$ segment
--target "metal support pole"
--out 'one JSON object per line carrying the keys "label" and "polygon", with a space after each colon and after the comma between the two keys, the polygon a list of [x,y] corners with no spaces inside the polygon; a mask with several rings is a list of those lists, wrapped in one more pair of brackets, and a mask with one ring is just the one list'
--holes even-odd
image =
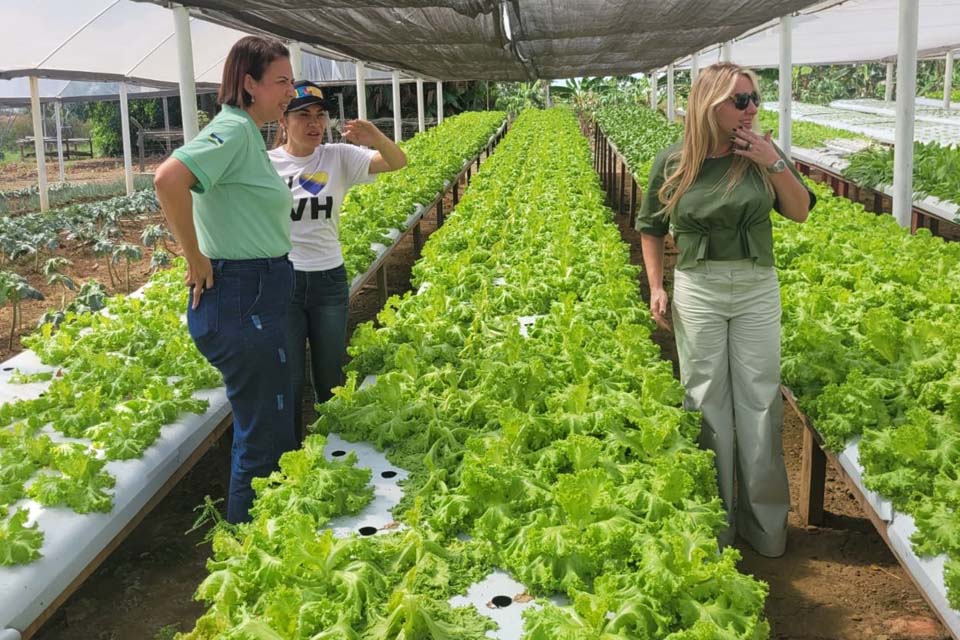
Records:
{"label": "metal support pole", "polygon": [[65,172],[63,146],[62,131],[62,106],[60,100],[55,100],[55,119],[57,146],[58,163],[59,173],[59,182],[65,182]]}
{"label": "metal support pole", "polygon": [[949,110],[951,106],[952,83],[953,65],[954,59],[952,50],[946,53],[945,60],[944,92],[943,105],[944,109]]}
{"label": "metal support pole", "polygon": [[897,67],[897,89],[894,157],[893,216],[901,227],[910,227],[913,198],[912,180],[915,103],[919,8],[916,0],[899,0],[899,13]]}
{"label": "metal support pole", "polygon": [[729,41],[724,41],[721,46],[721,62],[732,62],[732,43]]}
{"label": "metal support pole", "polygon": [[552,101],[550,89],[550,80],[545,80],[544,94],[545,100],[545,107],[548,108],[552,107]]}
{"label": "metal support pole", "polygon": [[294,79],[299,80],[303,79],[303,62],[302,49],[299,42],[290,42],[288,48],[290,55],[290,61]]}
{"label": "metal support pole", "polygon": [[892,101],[893,97],[894,83],[894,62],[886,62],[886,75],[884,101],[888,102]]}
{"label": "metal support pole", "polygon": [[418,129],[421,133],[425,131],[424,98],[424,86],[422,78],[417,78],[416,82],[417,102],[418,124]]}
{"label": "metal support pole", "polygon": [[38,80],[36,76],[30,76],[29,81],[31,96],[31,111],[35,149],[38,171],[38,183],[41,211],[45,212],[49,210],[49,202],[45,158],[45,146],[43,136],[42,116]]}
{"label": "metal support pole", "polygon": [[400,71],[395,69],[392,72],[392,101],[393,105],[394,141],[399,143],[402,139],[402,120],[400,88]]}
{"label": "metal support pole", "polygon": [[358,118],[362,120],[367,120],[367,114],[365,72],[365,63],[361,61],[356,61],[355,65],[356,69],[356,85],[358,112]]}
{"label": "metal support pole", "polygon": [[438,126],[443,120],[443,110],[444,106],[443,95],[443,85],[442,81],[436,81],[436,95],[437,117],[436,117]]}
{"label": "metal support pole", "polygon": [[691,87],[696,80],[699,73],[699,51],[693,53],[691,57],[690,76],[690,81]]}
{"label": "metal support pole", "polygon": [[789,156],[792,144],[791,126],[792,86],[792,16],[786,15],[780,19],[779,76],[779,126],[778,139],[781,149]]}
{"label": "metal support pole", "polygon": [[126,190],[127,195],[131,195],[134,191],[134,185],[132,163],[132,151],[130,137],[130,123],[128,103],[128,92],[126,83],[120,82],[120,113],[121,121],[122,143],[124,159],[124,174]]}
{"label": "metal support pole", "polygon": [[650,99],[650,109],[656,110],[658,101],[657,90],[657,75],[655,70],[649,74],[649,79],[650,89],[649,93]]}
{"label": "metal support pole", "polygon": [[673,122],[675,119],[675,100],[674,77],[674,67],[671,62],[667,67],[667,89],[666,87],[667,95],[666,115],[669,122]]}
{"label": "metal support pole", "polygon": [[165,141],[166,150],[168,154],[171,152],[170,129],[170,122],[168,98],[163,96],[162,101],[164,121]]}
{"label": "metal support pole", "polygon": [[179,85],[182,123],[185,143],[193,139],[199,132],[197,109],[197,103],[189,12],[186,8],[180,5],[173,5],[172,8],[178,55]]}

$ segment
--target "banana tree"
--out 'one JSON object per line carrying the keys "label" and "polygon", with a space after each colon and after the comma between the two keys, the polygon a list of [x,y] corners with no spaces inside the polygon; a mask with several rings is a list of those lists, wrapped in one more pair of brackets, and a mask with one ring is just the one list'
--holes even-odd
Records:
{"label": "banana tree", "polygon": [[20,302],[26,299],[43,300],[44,296],[41,292],[31,286],[27,280],[15,272],[3,271],[0,275],[0,305],[4,305],[9,301],[12,307],[11,327],[9,337],[8,348],[12,350],[17,327],[22,323],[22,312],[20,308]]}

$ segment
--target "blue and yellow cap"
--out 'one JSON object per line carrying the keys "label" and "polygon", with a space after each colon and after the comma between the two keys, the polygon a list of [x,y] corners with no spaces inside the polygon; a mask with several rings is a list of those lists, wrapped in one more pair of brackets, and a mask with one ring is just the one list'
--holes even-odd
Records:
{"label": "blue and yellow cap", "polygon": [[296,94],[287,107],[286,112],[290,112],[305,108],[312,105],[321,105],[328,113],[334,108],[334,101],[326,97],[321,87],[307,80],[302,80],[294,83],[294,87]]}

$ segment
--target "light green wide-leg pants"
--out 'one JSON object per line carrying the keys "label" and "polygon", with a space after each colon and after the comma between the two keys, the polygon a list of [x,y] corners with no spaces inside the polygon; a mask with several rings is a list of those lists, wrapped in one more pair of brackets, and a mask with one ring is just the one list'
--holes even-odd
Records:
{"label": "light green wide-leg pants", "polygon": [[761,555],[776,557],[785,551],[789,491],[782,446],[783,407],[780,392],[780,293],[775,268],[755,266],[752,260],[702,262],[695,268],[675,271],[673,316],[682,383],[686,391],[684,408],[702,412],[701,446],[715,451],[720,496],[727,510],[728,528],[719,538],[720,545],[731,544],[737,532]]}

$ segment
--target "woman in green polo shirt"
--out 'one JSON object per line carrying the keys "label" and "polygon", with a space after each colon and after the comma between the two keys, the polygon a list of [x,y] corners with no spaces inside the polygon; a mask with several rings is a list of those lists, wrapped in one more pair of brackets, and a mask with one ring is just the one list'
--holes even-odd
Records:
{"label": "woman in green polo shirt", "polygon": [[221,371],[234,417],[231,477],[227,506],[227,520],[234,523],[247,521],[253,498],[251,479],[269,475],[276,467],[281,453],[298,447],[294,436],[292,379],[286,352],[286,315],[292,298],[293,272],[289,261],[291,192],[270,163],[260,129],[266,123],[278,120],[294,95],[293,76],[288,50],[280,42],[250,35],[238,41],[227,55],[218,100],[223,109],[198,136],[177,150],[156,171],[155,188],[165,216],[188,262],[186,282],[190,289],[186,324],[200,352]]}
{"label": "woman in green polo shirt", "polygon": [[750,71],[733,64],[723,63],[705,68],[691,87],[683,141],[661,152],[654,161],[637,225],[651,293],[650,306],[656,323],[666,327],[667,295],[662,283],[664,236],[671,230],[679,252],[674,278],[673,320],[682,382],[686,391],[685,408],[702,412],[701,445],[716,452],[719,491],[727,512],[728,529],[720,535],[720,545],[730,544],[737,532],[760,554],[773,557],[784,554],[789,494],[781,438],[783,408],[780,393],[780,295],[774,263],[771,209],[796,222],[804,222],[816,200],[781,151],[771,142],[770,133],[762,136],[752,131],[760,101],[757,77]]}

